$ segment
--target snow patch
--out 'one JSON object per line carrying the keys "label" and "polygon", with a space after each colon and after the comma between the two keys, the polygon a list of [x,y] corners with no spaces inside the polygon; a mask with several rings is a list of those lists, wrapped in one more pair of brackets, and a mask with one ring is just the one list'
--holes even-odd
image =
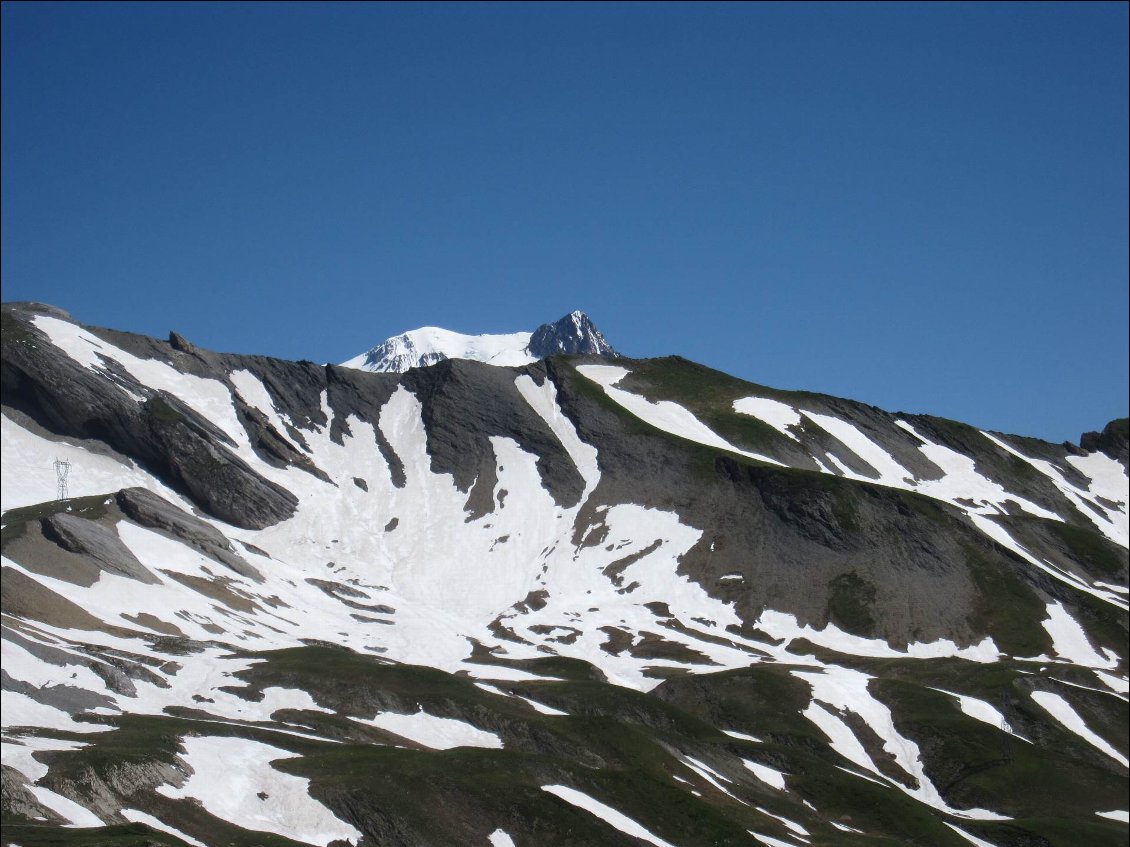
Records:
{"label": "snow patch", "polygon": [[738,399],[733,402],[733,410],[738,413],[756,418],[768,424],[787,437],[795,441],[800,441],[790,427],[801,426],[801,416],[795,408],[784,403],[764,397],[747,397]]}
{"label": "snow patch", "polygon": [[625,368],[606,365],[582,365],[577,367],[577,371],[600,386],[610,398],[641,420],[656,428],[673,435],[707,446],[739,454],[763,462],[782,467],[782,463],[766,456],[742,450],[719,436],[684,407],[671,401],[652,401],[614,386],[631,373]]}
{"label": "snow patch", "polygon": [[748,760],[742,759],[743,765],[755,775],[759,780],[776,789],[781,790],[786,790],[786,782],[784,773],[768,766]]}
{"label": "snow patch", "polygon": [[247,830],[269,832],[321,847],[336,839],[358,842],[363,834],[337,817],[309,794],[309,780],[276,770],[270,763],[275,760],[295,758],[294,753],[256,741],[235,737],[189,736],[182,739],[183,757],[193,772],[180,789],[168,784],[157,787],[158,793],[174,799],[190,798],[199,801],[208,812]]}
{"label": "snow patch", "polygon": [[655,835],[635,821],[611,807],[579,791],[563,785],[547,785],[540,788],[545,791],[558,797],[573,805],[578,807],[603,820],[614,828],[628,835],[648,842],[659,847],[675,847],[668,842]]}
{"label": "snow patch", "polygon": [[172,835],[195,847],[208,847],[205,844],[172,827],[153,816],[141,811],[127,808],[121,811],[122,816],[131,822],[146,824],[152,828]]}
{"label": "snow patch", "polygon": [[1104,739],[1088,727],[1083,719],[1063,696],[1047,691],[1034,691],[1030,696],[1036,702],[1063,726],[1125,767],[1130,767],[1130,761]]}
{"label": "snow patch", "polygon": [[1054,651],[1063,658],[1073,663],[1093,668],[1112,669],[1118,665],[1117,657],[1111,659],[1100,655],[1091,645],[1084,629],[1070,614],[1060,602],[1057,601],[1047,605],[1048,618],[1042,621],[1042,625],[1052,639]]}
{"label": "snow patch", "polygon": [[385,730],[413,741],[426,747],[443,750],[458,747],[477,747],[500,750],[504,745],[498,735],[478,728],[457,719],[437,717],[421,710],[411,715],[389,712],[378,713],[373,719],[352,718],[353,720]]}

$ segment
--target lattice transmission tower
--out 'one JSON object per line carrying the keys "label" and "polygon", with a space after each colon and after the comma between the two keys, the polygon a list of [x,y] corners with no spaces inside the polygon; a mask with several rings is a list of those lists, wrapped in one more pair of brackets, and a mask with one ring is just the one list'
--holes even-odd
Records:
{"label": "lattice transmission tower", "polygon": [[63,500],[68,499],[69,494],[68,481],[71,465],[69,461],[56,458],[54,462],[57,478],[57,500]]}

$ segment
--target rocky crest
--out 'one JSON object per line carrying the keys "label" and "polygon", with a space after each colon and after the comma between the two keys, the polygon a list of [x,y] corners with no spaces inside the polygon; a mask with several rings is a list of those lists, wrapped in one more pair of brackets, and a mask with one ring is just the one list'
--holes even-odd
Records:
{"label": "rocky crest", "polygon": [[603,356],[614,358],[620,356],[607,341],[603,335],[583,312],[575,311],[551,324],[543,324],[532,333],[526,349],[533,356],[539,359],[558,354]]}

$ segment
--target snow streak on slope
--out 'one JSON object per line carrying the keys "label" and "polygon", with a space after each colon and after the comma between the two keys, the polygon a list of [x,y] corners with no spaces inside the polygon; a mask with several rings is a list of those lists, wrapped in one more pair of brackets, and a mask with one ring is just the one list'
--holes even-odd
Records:
{"label": "snow streak on slope", "polygon": [[681,405],[670,401],[655,402],[615,387],[630,372],[623,367],[603,365],[582,365],[577,368],[578,372],[600,385],[608,396],[643,421],[665,432],[708,446],[738,454],[774,465],[783,464],[771,458],[740,449],[719,436]]}
{"label": "snow streak on slope", "polygon": [[793,675],[806,681],[812,686],[813,697],[811,719],[828,733],[834,744],[840,744],[848,758],[872,772],[883,776],[845,721],[831,714],[828,708],[853,711],[884,741],[883,749],[910,778],[914,785],[908,786],[897,779],[890,782],[924,803],[952,815],[980,820],[1000,820],[1004,817],[983,809],[957,810],[948,805],[926,774],[918,745],[898,732],[889,708],[874,698],[868,691],[869,676],[855,670],[828,667],[821,672],[794,671]]}
{"label": "snow streak on slope", "polygon": [[[1068,456],[1067,460],[1090,480],[1087,487],[1081,490],[1071,483],[1052,463],[1030,457],[989,433],[982,434],[1003,450],[1021,459],[1049,478],[1062,493],[1078,507],[1080,512],[1088,517],[1100,532],[1123,547],[1130,546],[1130,526],[1127,521],[1126,507],[1128,499],[1126,472],[1119,463],[1107,456],[1097,453],[1084,457]],[[1108,503],[1121,504],[1121,509],[1111,507]]]}
{"label": "snow streak on slope", "polygon": [[561,785],[545,785],[542,790],[554,795],[577,807],[581,808],[604,821],[616,829],[634,838],[640,839],[658,847],[673,847],[675,846],[653,834],[635,821],[611,807],[575,789]]}
{"label": "snow streak on slope", "polygon": [[[1056,578],[1112,604],[1126,609],[1126,602],[1116,595],[1122,588],[1097,582],[1089,584],[1073,574],[1066,573],[1051,563],[1035,559],[1017,543],[1005,529],[991,518],[1006,515],[1017,506],[1030,515],[1063,522],[1064,517],[1009,490],[979,471],[973,459],[946,446],[932,442],[905,420],[894,420],[895,425],[912,435],[920,453],[944,473],[939,479],[919,479],[850,421],[797,408],[768,398],[750,397],[734,401],[733,410],[759,419],[793,440],[798,440],[792,429],[802,422],[802,415],[846,446],[875,470],[878,478],[853,471],[828,454],[839,473],[850,478],[915,492],[949,503],[965,512],[978,529]],[[1075,486],[1053,463],[1031,458],[992,434],[981,431],[983,437],[1008,454],[1020,458],[1046,476],[1107,537],[1124,548],[1130,544],[1128,473],[1117,461],[1100,453],[1067,457],[1067,461],[1090,481],[1085,489]],[[816,461],[825,472],[830,472],[820,460]],[[711,439],[697,438],[703,443],[711,443]],[[695,437],[684,431],[684,437]]]}
{"label": "snow streak on slope", "polygon": [[421,709],[413,714],[399,714],[391,712],[378,713],[374,718],[356,720],[388,731],[430,748],[442,750],[465,746],[493,749],[501,749],[503,745],[501,740],[496,734],[479,729],[463,721],[430,715]]}
{"label": "snow streak on slope", "polygon": [[942,689],[935,689],[956,699],[962,712],[966,715],[1010,734],[1025,741],[1029,741],[1013,731],[1002,713],[995,707],[979,699],[966,695],[959,694]]}
{"label": "snow streak on slope", "polygon": [[[1017,504],[1030,515],[1063,521],[1061,516],[1006,489],[980,472],[972,459],[945,446],[930,441],[905,420],[894,420],[896,425],[912,435],[922,454],[944,472],[940,479],[919,479],[852,422],[830,415],[813,412],[768,398],[754,396],[734,400],[733,411],[759,419],[791,439],[798,440],[794,430],[806,418],[837,439],[874,469],[878,477],[857,473],[836,461],[839,472],[851,478],[914,491],[951,503],[971,513],[990,515],[1008,514],[1007,503]],[[1050,462],[1029,457],[991,433],[980,432],[983,437],[1002,450],[1021,459],[1049,478],[1064,495],[1092,520],[1098,530],[1123,547],[1128,546],[1127,505],[1130,500],[1126,470],[1116,461],[1100,453],[1067,457],[1066,461],[1091,481],[1081,490]]]}
{"label": "snow streak on slope", "polygon": [[122,810],[122,816],[131,822],[147,824],[155,829],[172,835],[195,847],[208,847],[205,844],[166,824],[159,819],[142,811],[128,808]]}
{"label": "snow streak on slope", "polygon": [[784,773],[768,766],[748,760],[743,759],[742,763],[748,769],[761,781],[779,790],[786,790],[787,787]]}
{"label": "snow streak on slope", "polygon": [[1032,699],[1048,712],[1066,728],[1125,767],[1130,767],[1130,761],[1108,742],[1088,727],[1084,720],[1064,697],[1053,692],[1037,691],[1031,694]]}
{"label": "snow streak on slope", "polygon": [[739,398],[733,402],[733,408],[735,412],[757,418],[768,424],[785,436],[795,441],[799,440],[796,434],[792,429],[802,424],[802,417],[796,409],[786,404],[769,398],[755,397]]}

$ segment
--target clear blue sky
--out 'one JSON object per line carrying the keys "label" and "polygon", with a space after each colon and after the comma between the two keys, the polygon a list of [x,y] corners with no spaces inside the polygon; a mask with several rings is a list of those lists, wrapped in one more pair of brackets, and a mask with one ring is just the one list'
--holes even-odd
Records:
{"label": "clear blue sky", "polygon": [[50,301],[88,323],[164,336],[172,328],[207,348],[325,361],[343,361],[392,334],[429,323],[467,332],[527,330],[577,308],[586,310],[616,346],[635,356],[678,354],[767,385],[830,392],[895,410],[924,411],[1060,442],[1127,413],[1128,4],[412,5],[102,5],[5,3],[3,7],[3,299]]}

